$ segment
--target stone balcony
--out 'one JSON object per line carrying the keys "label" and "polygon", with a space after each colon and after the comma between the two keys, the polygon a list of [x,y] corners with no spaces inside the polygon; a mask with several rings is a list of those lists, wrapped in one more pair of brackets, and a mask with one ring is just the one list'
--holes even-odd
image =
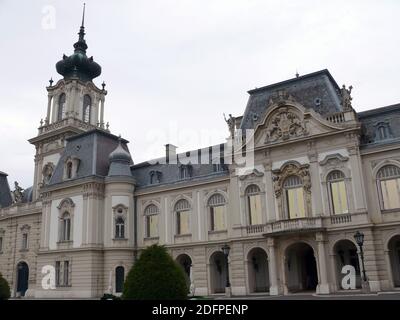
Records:
{"label": "stone balcony", "polygon": [[340,228],[353,227],[359,225],[371,223],[366,212],[362,213],[345,214],[333,216],[327,216],[311,217],[286,220],[281,220],[265,224],[242,227],[242,236],[267,235],[275,235],[287,233],[295,233],[315,231]]}
{"label": "stone balcony", "polygon": [[[100,124],[94,125],[85,122],[79,119],[71,117],[69,117],[59,121],[49,124],[45,123],[41,125],[38,129],[39,131],[38,133],[39,135],[59,129],[70,126],[80,128],[86,131],[88,130],[95,129],[103,129],[104,131],[104,124]],[[106,130],[109,128],[105,129]]]}

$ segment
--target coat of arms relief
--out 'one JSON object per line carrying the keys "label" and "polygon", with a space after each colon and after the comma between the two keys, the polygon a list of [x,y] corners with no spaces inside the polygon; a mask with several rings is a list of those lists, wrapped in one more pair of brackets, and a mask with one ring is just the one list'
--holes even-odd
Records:
{"label": "coat of arms relief", "polygon": [[281,140],[287,140],[294,137],[297,137],[308,134],[303,122],[300,119],[298,115],[293,112],[287,107],[281,107],[271,118],[269,124],[265,130],[266,132],[266,136],[265,143],[271,142],[275,142]]}

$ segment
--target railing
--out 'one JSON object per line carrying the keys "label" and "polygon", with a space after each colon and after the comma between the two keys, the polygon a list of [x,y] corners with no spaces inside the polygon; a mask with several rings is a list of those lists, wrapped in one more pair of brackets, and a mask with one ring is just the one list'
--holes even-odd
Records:
{"label": "railing", "polygon": [[339,113],[332,114],[327,117],[326,120],[333,123],[342,123],[346,121],[345,118],[345,116],[343,112],[339,112]]}
{"label": "railing", "polygon": [[265,225],[251,225],[246,227],[247,234],[249,234],[264,233],[265,231]]}
{"label": "railing", "polygon": [[266,233],[286,232],[293,231],[297,231],[311,229],[315,229],[322,228],[322,219],[319,217],[313,217],[311,218],[301,218],[297,219],[285,220],[274,222],[266,225]]}
{"label": "railing", "polygon": [[351,223],[352,221],[352,215],[348,214],[342,214],[344,215],[340,215],[332,216],[331,219],[331,224],[336,224]]}
{"label": "railing", "polygon": [[75,118],[66,118],[64,119],[50,124],[46,124],[39,127],[39,134],[41,134],[61,128],[69,125],[81,128],[85,130],[96,129],[94,128],[102,129],[106,131],[109,131],[106,129],[104,129],[104,124],[93,125],[91,124]]}

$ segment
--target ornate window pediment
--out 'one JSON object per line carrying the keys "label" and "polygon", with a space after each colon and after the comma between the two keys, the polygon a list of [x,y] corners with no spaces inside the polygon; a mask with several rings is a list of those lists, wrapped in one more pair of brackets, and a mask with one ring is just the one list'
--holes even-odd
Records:
{"label": "ornate window pediment", "polygon": [[261,177],[265,174],[264,173],[259,171],[255,168],[253,170],[246,172],[242,175],[239,176],[240,181],[241,180],[244,180],[248,178],[254,178]]}
{"label": "ornate window pediment", "polygon": [[302,192],[297,196],[303,198],[303,200],[299,199],[298,203],[300,203],[304,200],[304,216],[311,216],[311,179],[308,164],[301,164],[295,161],[286,162],[280,169],[273,170],[274,192],[278,202],[278,207],[281,218],[286,219],[291,218],[291,213],[290,213],[287,205],[288,201],[287,197],[290,196],[283,191],[296,187],[297,188],[302,188]]}
{"label": "ornate window pediment", "polygon": [[75,207],[75,203],[73,202],[71,198],[66,198],[62,200],[57,208],[61,210],[62,210],[62,212],[66,211],[70,211]]}
{"label": "ornate window pediment", "polygon": [[322,166],[329,165],[336,166],[340,164],[341,162],[345,162],[348,161],[349,158],[341,155],[342,154],[336,153],[328,155],[321,161],[318,163]]}
{"label": "ornate window pediment", "polygon": [[265,130],[266,134],[265,143],[275,142],[288,140],[288,139],[302,136],[308,133],[302,120],[299,115],[288,106],[283,106],[285,107],[281,107],[272,114],[269,119]]}

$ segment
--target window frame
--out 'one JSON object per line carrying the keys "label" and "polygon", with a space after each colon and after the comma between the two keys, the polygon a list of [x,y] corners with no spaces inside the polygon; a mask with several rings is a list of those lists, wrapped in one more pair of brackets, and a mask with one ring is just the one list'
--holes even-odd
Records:
{"label": "window frame", "polygon": [[92,99],[90,95],[89,94],[85,94],[83,97],[82,108],[82,121],[86,123],[91,123],[92,113]]}
{"label": "window frame", "polygon": [[[284,201],[283,200],[284,206],[284,212],[286,220],[293,220],[297,219],[306,218],[307,216],[306,202],[304,188],[304,184],[302,179],[298,174],[293,174],[286,177],[282,184]],[[299,216],[291,217],[290,200],[291,195],[298,197],[300,190],[302,197],[300,201],[297,197],[297,205],[301,200],[303,207],[303,211],[297,211],[296,213],[301,215]],[[292,185],[287,185],[288,181],[293,178],[297,178],[300,183]],[[295,212],[292,213],[295,215]]]}
{"label": "window frame", "polygon": [[[183,198],[184,199],[180,199],[175,203],[174,207],[175,223],[175,235],[180,236],[191,235],[191,207],[190,203],[187,199]],[[182,233],[182,214],[186,214],[187,216],[188,232],[184,233]],[[180,207],[178,205],[182,203],[184,203],[187,205]]]}
{"label": "window frame", "polygon": [[[333,216],[344,214],[348,214],[350,213],[350,209],[349,204],[350,206],[348,191],[348,186],[347,186],[345,173],[341,170],[337,169],[334,169],[329,172],[326,177],[326,182],[329,202],[329,206],[330,214]],[[343,183],[344,189],[347,212],[345,212],[335,213],[335,209],[333,193],[332,185],[336,183]],[[336,173],[340,173],[340,178],[332,178],[333,174],[335,174]],[[340,198],[340,194],[339,192],[339,196]]]}
{"label": "window frame", "polygon": [[[262,194],[261,189],[257,184],[251,183],[253,184],[248,185],[245,190],[246,204],[246,208],[248,225],[251,226],[258,225],[262,225],[263,223],[263,215]],[[255,201],[259,203],[259,217],[260,223],[253,223],[252,218],[253,213],[251,209],[252,205],[251,206],[252,198],[253,197],[257,197]]]}
{"label": "window frame", "polygon": [[66,95],[64,92],[60,94],[58,98],[58,102],[57,117],[57,121],[61,121],[65,119],[66,117]]}
{"label": "window frame", "polygon": [[[389,163],[388,163],[383,165],[377,170],[376,175],[377,191],[378,193],[379,205],[382,212],[399,211],[400,209],[400,205],[399,203],[399,207],[391,208],[385,208],[384,198],[383,194],[382,185],[382,181],[388,181],[392,180],[396,181],[396,186],[397,188],[399,201],[400,199],[400,168],[397,164]],[[391,176],[385,177],[380,177],[380,173],[387,167],[394,167],[397,172],[398,170],[397,174]]]}
{"label": "window frame", "polygon": [[[216,192],[209,197],[207,203],[209,210],[210,223],[209,224],[209,230],[212,232],[217,232],[226,231],[227,229],[226,208],[227,203],[226,198],[224,195],[219,192]],[[216,228],[215,221],[215,217],[216,213],[215,208],[218,208],[222,210],[222,214],[223,226],[222,228]],[[212,200],[217,199],[216,202]],[[216,198],[219,197],[219,199]]]}
{"label": "window frame", "polygon": [[[145,226],[144,231],[145,229],[145,238],[157,238],[159,235],[159,227],[158,222],[159,224],[159,220],[158,218],[160,213],[159,208],[156,204],[152,203],[151,203],[147,205],[146,205],[143,213],[145,222]],[[156,229],[153,235],[151,232],[151,221],[149,221],[153,218],[157,219],[156,220]]]}

